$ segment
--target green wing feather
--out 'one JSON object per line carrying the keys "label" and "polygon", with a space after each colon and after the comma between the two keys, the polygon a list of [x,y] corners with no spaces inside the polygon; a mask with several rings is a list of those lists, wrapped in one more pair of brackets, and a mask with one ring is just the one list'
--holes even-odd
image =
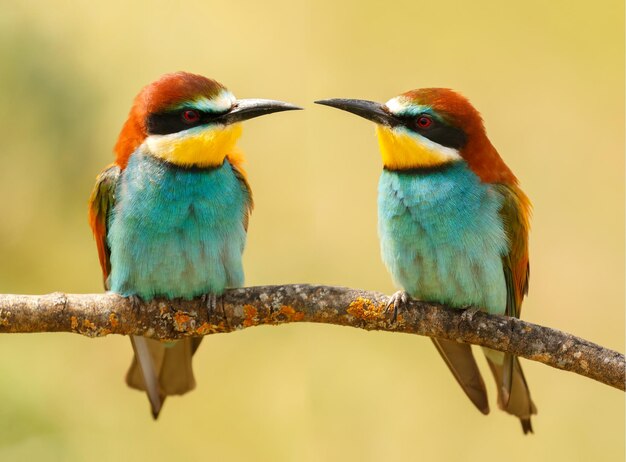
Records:
{"label": "green wing feather", "polygon": [[246,231],[248,231],[249,217],[254,207],[254,203],[251,188],[248,182],[246,174],[240,164],[234,163],[230,165],[232,165],[234,174],[241,184],[242,188],[246,193],[247,197],[247,202],[244,211],[243,223]]}
{"label": "green wing feather", "polygon": [[[502,258],[503,268],[507,291],[506,312],[508,316],[519,317],[521,313],[521,307],[524,296],[528,293],[529,267],[528,236],[529,236],[531,207],[530,201],[520,188],[515,185],[498,184],[493,186],[502,194],[503,202],[500,213],[508,242],[508,251]],[[500,408],[511,414],[515,415],[520,419],[524,433],[533,432],[530,416],[536,413],[536,408],[530,396],[530,392],[519,361],[515,356],[491,351],[486,353],[487,359],[498,386],[498,404]]]}
{"label": "green wing feather", "polygon": [[521,306],[524,296],[528,293],[529,269],[528,237],[530,228],[530,220],[531,208],[530,201],[520,188],[515,185],[495,185],[504,198],[502,208],[500,212],[503,222],[505,232],[509,241],[508,252],[502,259],[507,289],[507,299],[506,314],[510,316],[519,317],[521,312]]}
{"label": "green wing feather", "polygon": [[99,174],[96,179],[96,183],[89,200],[89,222],[97,245],[100,263],[102,269],[104,285],[107,289],[107,279],[111,269],[110,264],[110,250],[108,246],[107,239],[108,219],[115,202],[115,192],[117,184],[121,171],[120,166],[113,164]]}

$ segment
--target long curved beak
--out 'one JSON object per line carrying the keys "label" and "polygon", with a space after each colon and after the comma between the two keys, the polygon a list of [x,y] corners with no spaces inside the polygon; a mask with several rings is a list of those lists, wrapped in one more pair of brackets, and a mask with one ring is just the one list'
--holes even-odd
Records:
{"label": "long curved beak", "polygon": [[352,113],[378,124],[389,126],[395,126],[401,123],[397,118],[386,109],[384,105],[373,101],[354,99],[347,99],[335,98],[315,101],[315,103],[332,107]]}
{"label": "long curved beak", "polygon": [[301,110],[302,108],[285,102],[273,100],[261,99],[242,99],[237,101],[230,111],[220,116],[217,121],[226,124],[230,124],[269,114],[279,112],[293,110]]}

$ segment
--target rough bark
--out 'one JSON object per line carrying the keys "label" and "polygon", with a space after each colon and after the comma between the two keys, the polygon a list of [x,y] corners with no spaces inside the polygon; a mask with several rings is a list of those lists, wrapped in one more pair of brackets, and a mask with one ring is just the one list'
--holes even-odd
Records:
{"label": "rough bark", "polygon": [[127,335],[134,334],[160,339],[169,339],[229,332],[259,325],[274,325],[293,322],[314,322],[443,338],[492,348],[585,376],[624,391],[626,365],[624,355],[567,333],[508,317],[489,315],[481,312],[452,309],[433,303],[410,301],[394,321],[386,309],[388,297],[380,293],[331,286],[285,285],[256,287],[228,290],[218,301],[216,309],[210,314],[201,300],[157,300],[136,303],[114,294],[98,294],[0,295],[0,333],[71,332],[93,337],[115,334]]}

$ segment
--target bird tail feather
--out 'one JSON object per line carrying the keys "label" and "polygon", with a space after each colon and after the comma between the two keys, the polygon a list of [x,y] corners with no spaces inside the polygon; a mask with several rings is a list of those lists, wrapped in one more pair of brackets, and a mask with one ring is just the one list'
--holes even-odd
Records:
{"label": "bird tail feather", "polygon": [[470,345],[442,339],[432,338],[432,340],[448,367],[463,390],[478,410],[484,414],[489,414],[489,407],[486,388],[472,352]]}
{"label": "bird tail feather", "polygon": [[169,344],[139,336],[131,336],[131,341],[135,354],[125,380],[129,387],[147,392],[151,407],[153,418],[157,418],[165,400],[166,396],[183,394],[195,388],[195,381],[192,368],[192,357],[200,343],[201,338],[188,338]]}
{"label": "bird tail feather", "polygon": [[[531,415],[538,413],[536,407],[531,398],[529,389],[518,358],[504,353],[486,348],[483,348],[489,365],[497,385],[498,395],[498,407],[504,411],[519,418],[521,423],[524,434],[533,433],[531,422]],[[507,379],[510,375],[510,384]]]}

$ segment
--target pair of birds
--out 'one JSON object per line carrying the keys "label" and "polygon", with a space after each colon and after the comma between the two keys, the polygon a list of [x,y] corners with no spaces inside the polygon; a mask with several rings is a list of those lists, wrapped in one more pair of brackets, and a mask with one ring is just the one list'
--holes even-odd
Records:
{"label": "pair of birds", "polygon": [[[218,82],[189,72],[169,73],[142,89],[136,98],[115,147],[116,161],[98,176],[90,201],[90,222],[96,241],[106,289],[121,295],[147,300],[158,297],[191,299],[203,295],[211,307],[226,288],[243,286],[242,254],[245,243],[248,220],[254,202],[236,143],[244,120],[271,113],[302,108],[279,101],[255,99],[238,100]],[[406,92],[384,104],[355,99],[331,99],[316,102],[347,111],[375,122],[384,168],[379,185],[379,232],[383,259],[396,284],[404,290],[393,295],[389,307],[398,310],[409,297],[438,302],[457,308],[476,306],[490,313],[517,316],[529,285],[528,242],[530,205],[517,180],[488,139],[479,113],[464,97],[449,89],[429,88]],[[196,386],[190,361],[202,338],[191,338],[169,344],[137,336],[131,338],[135,356],[126,378],[128,385],[147,392],[155,419],[167,395],[183,394]],[[520,418],[524,433],[532,432],[530,416],[536,411],[517,357],[484,348],[486,357],[497,384],[499,408]],[[490,412],[485,386],[469,345],[441,339],[431,339],[468,397],[483,414]]]}

